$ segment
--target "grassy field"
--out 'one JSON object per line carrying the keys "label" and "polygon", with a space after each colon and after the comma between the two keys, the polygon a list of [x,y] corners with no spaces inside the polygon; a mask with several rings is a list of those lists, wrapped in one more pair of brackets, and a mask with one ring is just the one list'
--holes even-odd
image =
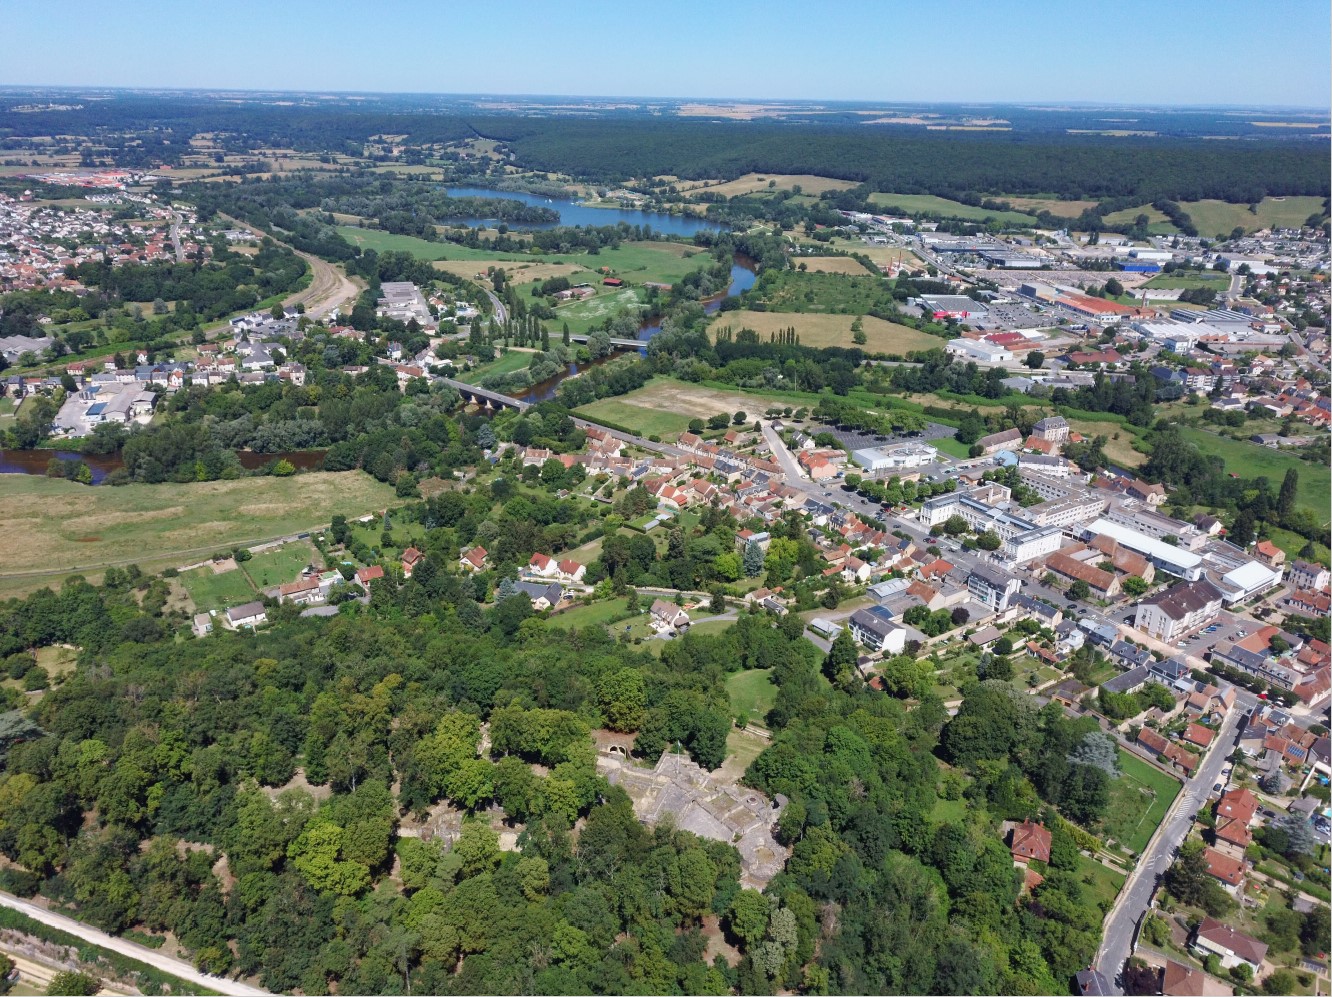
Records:
{"label": "grassy field", "polygon": [[879,308],[886,308],[896,305],[886,282],[866,275],[854,277],[843,274],[788,271],[765,271],[749,296],[763,301],[769,311],[804,313],[829,313],[853,316],[864,315]]}
{"label": "grassy field", "polygon": [[737,779],[769,744],[765,739],[733,728],[727,736],[727,758],[722,772],[730,772]]}
{"label": "grassy field", "polygon": [[646,302],[646,292],[641,288],[631,286],[617,289],[600,288],[596,296],[564,303],[556,307],[557,321],[562,324],[567,323],[572,333],[583,334],[600,325],[607,319],[625,311],[641,313]]}
{"label": "grassy field", "polygon": [[1182,289],[1211,288],[1221,292],[1228,288],[1230,279],[1228,273],[1210,272],[1181,274],[1180,273],[1162,274],[1154,277],[1142,286],[1148,289]]}
{"label": "grassy field", "polygon": [[197,611],[221,610],[242,604],[256,598],[256,593],[247,576],[239,567],[216,575],[211,567],[205,566],[184,573],[180,576],[191,599],[194,603]]}
{"label": "grassy field", "polygon": [[508,282],[518,286],[562,276],[576,283],[585,278],[577,276],[586,272],[582,266],[566,263],[529,262],[511,259],[505,259],[492,255],[488,258],[468,259],[436,259],[433,264],[435,268],[470,280],[478,273],[484,274],[489,267],[503,268]]}
{"label": "grassy field", "polygon": [[1114,422],[1108,422],[1077,419],[1069,419],[1070,428],[1086,437],[1092,438],[1099,435],[1107,438],[1104,450],[1110,460],[1126,468],[1133,468],[1139,466],[1146,461],[1147,455],[1131,448],[1136,435],[1128,429]]}
{"label": "grassy field", "polygon": [[693,194],[705,190],[710,193],[728,197],[768,190],[790,190],[797,186],[801,187],[802,193],[815,195],[832,190],[845,190],[855,186],[855,182],[811,175],[755,174],[751,173],[730,181],[708,185],[685,182],[680,184],[680,190]]}
{"label": "grassy field", "polygon": [[887,210],[897,208],[909,214],[934,214],[946,217],[977,221],[993,218],[1001,222],[1009,222],[1020,225],[1035,225],[1035,219],[1033,215],[1012,211],[991,211],[933,195],[885,193],[873,193],[869,198],[871,203]]}
{"label": "grassy field", "polygon": [[[1264,537],[1287,553],[1289,561],[1297,558],[1308,542],[1305,538],[1295,533],[1282,529],[1268,526],[1263,532]],[[1332,555],[1328,548],[1318,543],[1314,543],[1315,556],[1311,559],[1323,564],[1328,564]]]}
{"label": "grassy field", "polygon": [[733,713],[745,713],[755,720],[761,720],[775,704],[777,689],[771,679],[770,671],[766,669],[751,669],[732,674],[725,682]]}
{"label": "grassy field", "polygon": [[[654,378],[647,386],[617,398],[600,400],[576,410],[580,413],[590,413],[629,426],[625,419],[634,419],[638,428],[649,422],[659,428],[641,432],[682,432],[692,418],[706,418],[723,412],[729,414],[744,410],[751,419],[774,404],[791,404],[780,394],[744,393],[734,389],[727,390],[665,378]],[[817,400],[812,394],[802,398]],[[792,392],[792,397],[803,397]],[[673,430],[667,426],[679,426]]]}
{"label": "grassy field", "polygon": [[608,625],[619,620],[627,618],[627,600],[623,598],[616,598],[583,606],[578,606],[551,617],[548,623],[552,626],[565,629],[580,628],[593,625]]}
{"label": "grassy field", "polygon": [[[857,316],[808,313],[740,310],[720,313],[712,324],[713,331],[727,327],[736,330],[747,328],[756,331],[762,340],[766,340],[770,333],[794,327],[802,345],[813,347],[837,346],[849,348],[856,346],[850,326]],[[866,315],[860,320],[867,340],[862,348],[870,352],[903,354],[943,346],[943,340],[909,327]]]}
{"label": "grassy field", "polygon": [[1290,454],[1255,444],[1231,439],[1195,427],[1181,426],[1180,431],[1183,438],[1195,444],[1205,453],[1219,455],[1225,462],[1227,470],[1247,478],[1266,476],[1271,484],[1274,492],[1279,488],[1287,470],[1293,467],[1299,473],[1298,501],[1300,505],[1309,507],[1326,522],[1332,499],[1332,478],[1326,468],[1302,460]]}
{"label": "grassy field", "polygon": [[574,410],[576,414],[594,419],[603,419],[630,430],[641,436],[676,437],[687,429],[691,416],[658,409],[627,400],[630,396],[602,399]]}
{"label": "grassy field", "polygon": [[1315,196],[1292,196],[1283,198],[1266,198],[1257,205],[1256,213],[1251,213],[1246,204],[1236,204],[1215,200],[1206,200],[1195,202],[1181,202],[1181,207],[1188,213],[1199,233],[1205,238],[1217,235],[1228,236],[1235,227],[1242,227],[1249,232],[1270,227],[1299,227],[1310,215],[1322,213],[1322,198]]}
{"label": "grassy field", "polygon": [[491,363],[481,365],[471,371],[460,375],[457,379],[466,383],[475,384],[485,377],[498,374],[506,374],[527,368],[533,355],[530,351],[510,350]]}
{"label": "grassy field", "polygon": [[1172,232],[1176,231],[1167,216],[1149,204],[1121,210],[1104,215],[1104,221],[1110,225],[1131,224],[1140,213],[1147,215],[1149,222],[1149,231],[1158,232]]}
{"label": "grassy field", "polygon": [[1111,783],[1110,801],[1103,824],[1104,834],[1135,852],[1141,852],[1181,788],[1181,784],[1170,776],[1138,758],[1120,750],[1119,757],[1121,775]]}
{"label": "grassy field", "polygon": [[1086,887],[1093,900],[1099,905],[1112,903],[1122,887],[1125,879],[1123,875],[1114,871],[1092,858],[1079,854],[1076,873],[1078,878]]}
{"label": "grassy field", "polygon": [[1061,217],[1077,218],[1086,210],[1096,206],[1097,202],[1090,200],[1070,201],[1052,197],[996,195],[995,200],[1006,201],[1019,211],[1037,213],[1044,210]]}
{"label": "grassy field", "polygon": [[264,588],[295,581],[299,573],[312,562],[317,567],[322,566],[322,559],[308,541],[298,541],[279,548],[254,555],[249,561],[243,563],[241,567],[257,587]]}
{"label": "grassy field", "polygon": [[[804,265],[809,272],[822,273],[836,273],[854,276],[865,276],[869,271],[858,261],[852,257],[832,256],[813,256],[805,257],[799,257],[799,263]],[[880,276],[875,272],[873,276]]]}
{"label": "grassy field", "polygon": [[0,547],[0,595],[6,596],[53,584],[75,571],[92,576],[109,564],[137,562],[146,570],[196,561],[217,549],[297,533],[327,523],[334,513],[357,515],[399,504],[393,489],[360,472],[316,472],[284,478],[263,477],[199,483],[87,487],[62,480],[11,474],[0,491],[0,527],[7,539]]}

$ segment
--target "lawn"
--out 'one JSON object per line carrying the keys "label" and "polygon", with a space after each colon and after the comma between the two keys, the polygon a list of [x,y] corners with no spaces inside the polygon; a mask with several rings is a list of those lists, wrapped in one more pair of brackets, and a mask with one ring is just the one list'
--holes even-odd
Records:
{"label": "lawn", "polygon": [[1141,853],[1182,786],[1178,781],[1139,758],[1120,749],[1118,753],[1121,775],[1111,783],[1110,800],[1103,823],[1103,834],[1136,853]]}
{"label": "lawn", "polygon": [[580,628],[596,625],[609,625],[620,620],[628,618],[626,598],[615,598],[569,609],[551,617],[548,625],[565,629]]}
{"label": "lawn", "polygon": [[[1299,557],[1301,552],[1309,541],[1300,535],[1280,528],[1268,526],[1263,529],[1262,536],[1286,552],[1289,561]],[[1330,556],[1329,548],[1315,542],[1315,555],[1313,559],[1323,564],[1328,564]]]}
{"label": "lawn", "polygon": [[1098,906],[1112,904],[1123,885],[1125,877],[1092,858],[1079,854],[1076,874]]}
{"label": "lawn", "polygon": [[741,775],[768,745],[768,741],[756,735],[744,732],[733,728],[727,735],[727,756],[726,765],[727,769],[736,769]]}
{"label": "lawn", "polygon": [[734,715],[744,713],[757,720],[762,720],[775,703],[777,689],[771,678],[770,669],[750,669],[732,674],[726,681],[726,687]]}
{"label": "lawn", "polygon": [[945,454],[960,459],[968,459],[970,454],[970,446],[959,441],[950,436],[930,440],[928,444]]}
{"label": "lawn", "polygon": [[1299,474],[1298,501],[1300,505],[1310,508],[1326,523],[1332,500],[1332,477],[1326,468],[1301,460],[1294,455],[1256,444],[1231,439],[1194,427],[1181,425],[1179,429],[1183,438],[1199,447],[1204,453],[1219,455],[1224,461],[1228,472],[1237,473],[1245,478],[1267,477],[1274,492],[1279,489],[1288,468],[1295,468]]}
{"label": "lawn", "polygon": [[106,565],[136,563],[146,570],[196,562],[217,550],[303,532],[328,523],[335,512],[353,516],[399,504],[393,489],[360,472],[313,472],[286,478],[267,477],[184,484],[141,484],[88,487],[63,480],[10,474],[0,492],[0,526],[8,540],[0,548],[0,595],[9,596],[54,583],[76,571],[91,576]]}
{"label": "lawn", "polygon": [[639,287],[628,286],[617,289],[598,287],[598,293],[591,297],[562,303],[555,308],[558,323],[568,325],[573,334],[584,334],[622,312],[629,312],[639,317],[646,306],[647,292]]}
{"label": "lawn", "polygon": [[36,661],[38,666],[44,668],[48,675],[53,678],[73,672],[76,666],[79,651],[75,648],[56,645],[36,649]]}
{"label": "lawn", "polygon": [[[816,313],[740,310],[720,313],[711,325],[713,332],[726,327],[732,330],[750,329],[758,333],[761,340],[766,341],[771,333],[794,327],[801,346],[856,348],[851,326],[858,316],[850,314],[820,314]],[[867,315],[860,319],[866,340],[861,348],[871,353],[884,353],[904,355],[909,352],[942,347],[944,340],[910,327]]]}
{"label": "lawn", "polygon": [[1230,280],[1229,274],[1214,272],[1194,273],[1196,272],[1163,274],[1154,277],[1142,286],[1148,289],[1184,289],[1211,288],[1221,292],[1228,288]]}
{"label": "lawn", "polygon": [[477,384],[484,378],[489,376],[507,374],[528,368],[534,353],[520,350],[509,350],[493,362],[480,365],[473,370],[460,375],[456,379],[471,384]]}
{"label": "lawn", "polygon": [[868,197],[871,203],[887,211],[898,210],[912,215],[929,214],[952,218],[977,221],[993,218],[1001,222],[1010,222],[1020,225],[1035,225],[1035,219],[1033,215],[1012,211],[993,211],[932,195],[884,193],[873,193]]}
{"label": "lawn", "polygon": [[605,420],[641,436],[676,437],[688,428],[690,416],[640,405],[626,400],[627,396],[602,399],[574,410],[575,414],[594,420]]}
{"label": "lawn", "polygon": [[184,573],[180,576],[198,612],[221,610],[242,604],[256,598],[256,593],[245,572],[238,568],[216,575],[211,567],[205,566]]}
{"label": "lawn", "polygon": [[256,554],[248,561],[240,565],[255,586],[262,589],[295,581],[300,572],[309,564],[322,565],[322,560],[310,543],[306,541],[298,541],[273,550]]}

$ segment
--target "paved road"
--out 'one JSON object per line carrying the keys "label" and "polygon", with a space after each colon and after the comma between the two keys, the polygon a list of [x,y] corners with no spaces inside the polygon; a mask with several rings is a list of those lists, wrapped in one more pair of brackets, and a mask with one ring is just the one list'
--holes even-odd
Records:
{"label": "paved road", "polygon": [[[1251,710],[1257,701],[1253,695],[1237,689],[1237,703],[1225,720],[1211,750],[1193,778],[1187,781],[1126,881],[1103,927],[1103,940],[1094,964],[1112,981],[1118,978],[1131,952],[1134,935],[1141,918],[1148,909],[1157,885],[1156,877],[1170,867],[1200,808],[1206,804],[1214,784],[1222,781],[1220,773],[1233,748],[1240,718]],[[1123,994],[1122,986],[1114,982],[1113,993]]]}
{"label": "paved road", "polygon": [[172,219],[169,231],[170,238],[173,244],[175,256],[177,262],[184,262],[185,256],[180,239],[180,233],[179,231],[182,220],[181,216],[172,209],[171,214]]}
{"label": "paved road", "polygon": [[106,933],[76,920],[47,910],[6,893],[0,893],[0,905],[19,911],[45,924],[178,977],[192,984],[230,995],[266,995],[268,991],[225,978],[202,973],[186,962],[163,954],[155,950]]}
{"label": "paved road", "polygon": [[501,326],[508,321],[508,315],[506,307],[492,290],[482,285],[482,290],[490,300],[494,310],[494,317],[497,323]]}

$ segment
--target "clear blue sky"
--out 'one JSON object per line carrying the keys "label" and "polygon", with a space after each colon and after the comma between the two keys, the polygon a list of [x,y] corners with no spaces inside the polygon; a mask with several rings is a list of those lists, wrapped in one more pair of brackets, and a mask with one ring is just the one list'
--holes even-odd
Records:
{"label": "clear blue sky", "polygon": [[1125,0],[1113,4],[1080,0],[816,0],[627,2],[592,4],[518,0],[358,0],[170,0],[126,5],[87,0],[0,0],[0,86],[29,84],[458,93],[612,95],[890,101],[1081,101],[1329,107],[1331,25],[1328,0],[1280,0],[1271,6],[1254,0]]}

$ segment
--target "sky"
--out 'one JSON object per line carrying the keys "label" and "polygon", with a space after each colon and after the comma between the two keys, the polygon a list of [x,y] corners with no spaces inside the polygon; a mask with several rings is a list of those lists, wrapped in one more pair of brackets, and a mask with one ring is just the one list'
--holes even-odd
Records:
{"label": "sky", "polygon": [[1327,0],[1124,0],[1111,4],[1071,0],[767,0],[675,0],[669,3],[564,4],[515,0],[466,3],[443,0],[180,0],[132,5],[76,0],[0,0],[0,84],[274,90],[890,101],[1081,102],[1312,107],[1326,110],[1330,103],[1332,17]]}

